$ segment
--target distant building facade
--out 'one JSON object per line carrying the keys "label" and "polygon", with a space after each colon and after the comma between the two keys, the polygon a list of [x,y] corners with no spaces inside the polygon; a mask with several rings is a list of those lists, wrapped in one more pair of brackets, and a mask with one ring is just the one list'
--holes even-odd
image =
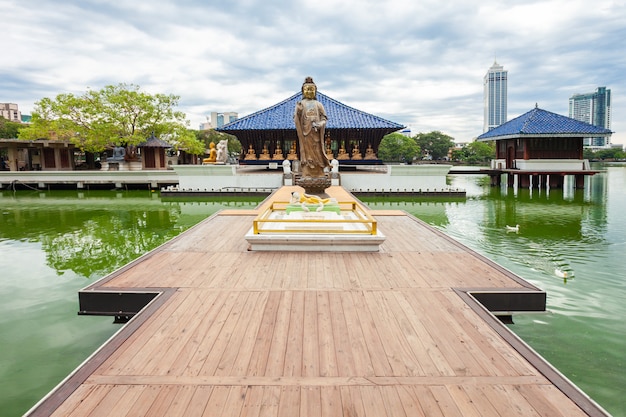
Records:
{"label": "distant building facade", "polygon": [[508,71],[501,66],[495,60],[494,63],[489,69],[487,73],[484,77],[484,119],[483,132],[486,132],[507,122],[507,87]]}
{"label": "distant building facade", "polygon": [[11,103],[0,103],[0,116],[12,122],[22,123],[22,117],[21,113],[17,104]]}
{"label": "distant building facade", "polygon": [[221,127],[238,119],[238,112],[211,112],[210,119],[200,125],[200,130],[216,129]]}
{"label": "distant building facade", "polygon": [[[601,128],[610,129],[611,119],[611,90],[604,87],[598,87],[593,93],[579,94],[572,95],[569,99],[569,117],[581,121],[588,123]],[[583,139],[583,146],[597,148],[610,147],[610,136],[606,137],[592,137]]]}

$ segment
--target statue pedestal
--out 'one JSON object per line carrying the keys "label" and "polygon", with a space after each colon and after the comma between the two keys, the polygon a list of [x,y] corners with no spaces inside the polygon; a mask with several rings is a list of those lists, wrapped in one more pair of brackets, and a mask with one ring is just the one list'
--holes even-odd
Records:
{"label": "statue pedestal", "polygon": [[296,179],[295,184],[303,188],[304,188],[306,194],[316,195],[322,197],[327,197],[325,190],[331,186],[331,179],[327,175],[322,177],[300,177]]}
{"label": "statue pedestal", "polygon": [[127,164],[127,169],[130,171],[141,171],[143,170],[142,163],[141,161],[134,160],[132,161],[128,161]]}
{"label": "statue pedestal", "polygon": [[249,245],[250,250],[257,251],[356,252],[379,252],[380,246],[387,238],[376,228],[376,221],[366,213],[354,208],[347,210],[342,210],[338,213],[334,210],[316,212],[294,211],[287,212],[281,209],[269,211],[257,217],[245,237]]}

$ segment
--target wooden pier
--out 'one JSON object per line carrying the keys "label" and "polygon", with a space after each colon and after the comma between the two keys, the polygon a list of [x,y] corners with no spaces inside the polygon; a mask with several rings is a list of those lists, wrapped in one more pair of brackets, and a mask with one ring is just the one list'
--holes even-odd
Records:
{"label": "wooden pier", "polygon": [[[402,211],[371,211],[386,239],[377,253],[319,252],[249,252],[245,238],[257,211],[223,211],[80,292],[82,313],[135,316],[108,342],[52,392],[28,412],[28,416],[312,416],[378,417],[417,416],[604,416],[609,415],[508,330],[489,310],[505,317],[518,310],[544,310],[545,294],[520,278]],[[283,187],[269,198],[285,202],[293,187]],[[331,187],[327,193],[342,200],[352,197],[340,187]]]}

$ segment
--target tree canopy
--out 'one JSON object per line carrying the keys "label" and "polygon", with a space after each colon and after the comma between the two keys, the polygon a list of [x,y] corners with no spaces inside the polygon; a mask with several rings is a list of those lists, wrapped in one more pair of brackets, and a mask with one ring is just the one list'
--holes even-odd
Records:
{"label": "tree canopy", "polygon": [[589,154],[585,152],[584,157],[588,159],[599,160],[617,160],[626,159],[626,152],[624,152],[622,148],[610,148],[608,149],[590,150]]}
{"label": "tree canopy", "polygon": [[404,162],[411,163],[415,157],[419,155],[420,149],[415,140],[400,133],[395,132],[384,136],[378,148],[378,157],[385,161]]}
{"label": "tree canopy", "polygon": [[496,155],[495,146],[495,141],[481,142],[473,141],[461,149],[453,153],[453,159],[462,161],[469,164],[488,164],[490,160],[495,159]]}
{"label": "tree canopy", "polygon": [[11,121],[4,118],[0,116],[0,138],[5,139],[13,139],[18,137],[18,132],[25,126],[20,123]]}
{"label": "tree canopy", "polygon": [[175,148],[184,149],[189,153],[201,154],[205,148],[188,127],[189,123],[185,118],[185,113],[175,110],[180,97],[173,95],[151,94],[141,91],[140,87],[133,84],[108,85],[100,90],[89,90],[79,96],[71,94],[58,94],[55,99],[44,98],[35,104],[30,127],[20,130],[19,138],[29,140],[44,138],[55,140],[69,140],[82,150],[89,152],[101,152],[110,146],[123,146],[133,149],[153,135],[169,143]]}
{"label": "tree canopy", "polygon": [[428,133],[418,133],[414,138],[416,142],[419,146],[423,154],[431,156],[434,161],[448,156],[448,152],[454,145],[454,139],[451,137],[439,131],[433,131]]}

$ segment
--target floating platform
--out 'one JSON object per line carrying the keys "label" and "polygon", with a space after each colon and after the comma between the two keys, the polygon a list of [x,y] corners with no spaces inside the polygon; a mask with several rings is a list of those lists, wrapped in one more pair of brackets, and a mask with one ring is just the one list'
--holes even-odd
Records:
{"label": "floating platform", "polygon": [[[552,417],[609,416],[600,407],[509,330],[498,317],[509,317],[518,311],[545,311],[546,292],[402,211],[369,211],[386,238],[377,252],[251,251],[245,237],[257,216],[277,201],[287,201],[293,187],[281,187],[257,210],[224,210],[79,292],[80,314],[105,314],[130,319],[124,327],[26,415],[31,416],[264,416],[395,416],[529,416]],[[352,198],[342,187],[331,187],[326,193],[342,202]]]}

